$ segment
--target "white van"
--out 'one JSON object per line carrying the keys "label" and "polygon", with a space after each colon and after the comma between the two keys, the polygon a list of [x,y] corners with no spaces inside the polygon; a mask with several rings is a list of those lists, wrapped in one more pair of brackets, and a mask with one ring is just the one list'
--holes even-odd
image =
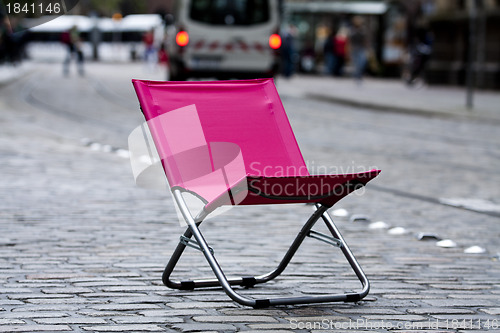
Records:
{"label": "white van", "polygon": [[280,17],[278,0],[177,0],[174,14],[175,30],[168,33],[169,39],[167,48],[170,61],[170,81],[185,80],[191,77],[214,77],[219,79],[271,77],[279,70],[279,49],[281,45],[281,39],[279,35]]}

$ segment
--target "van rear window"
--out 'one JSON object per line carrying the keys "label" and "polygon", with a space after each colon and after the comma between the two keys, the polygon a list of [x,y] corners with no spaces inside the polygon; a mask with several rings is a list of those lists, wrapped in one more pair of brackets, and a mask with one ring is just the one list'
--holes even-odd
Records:
{"label": "van rear window", "polygon": [[269,19],[269,5],[268,0],[192,0],[190,7],[190,18],[193,20],[214,25],[249,25],[263,23],[267,22]]}

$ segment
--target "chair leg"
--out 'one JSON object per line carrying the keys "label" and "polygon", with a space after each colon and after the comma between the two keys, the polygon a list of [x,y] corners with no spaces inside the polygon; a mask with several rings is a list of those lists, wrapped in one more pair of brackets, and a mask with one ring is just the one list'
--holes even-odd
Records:
{"label": "chair leg", "polygon": [[[224,274],[210,248],[206,242],[198,227],[199,223],[195,223],[186,206],[179,191],[174,191],[174,196],[189,226],[183,237],[190,239],[193,235],[217,279],[194,280],[174,282],[169,278],[186,246],[184,242],[179,243],[163,273],[163,283],[169,287],[177,289],[192,289],[202,287],[208,287],[221,286],[230,298],[240,304],[256,308],[260,308],[277,305],[286,305],[346,301],[350,302],[358,301],[367,295],[369,290],[369,283],[367,278],[346,244],[332,220],[326,211],[327,207],[317,204],[317,209],[306,222],[287,252],[281,262],[275,270],[267,274],[253,277],[244,277],[229,279]],[[240,285],[248,287],[274,279],[282,273],[304,240],[308,236],[311,229],[321,216],[332,235],[341,242],[341,249],[363,286],[363,290],[358,293],[340,294],[319,296],[289,297],[270,299],[255,299],[238,294],[230,285]]]}
{"label": "chair leg", "polygon": [[[358,293],[350,295],[351,301],[358,301],[368,295],[370,287],[369,281],[366,275],[357,261],[350,249],[327,211],[322,214],[322,218],[333,237],[334,237],[340,240],[342,245],[341,250],[358,278],[362,285],[362,290]],[[317,205],[317,206],[319,210],[319,205]]]}

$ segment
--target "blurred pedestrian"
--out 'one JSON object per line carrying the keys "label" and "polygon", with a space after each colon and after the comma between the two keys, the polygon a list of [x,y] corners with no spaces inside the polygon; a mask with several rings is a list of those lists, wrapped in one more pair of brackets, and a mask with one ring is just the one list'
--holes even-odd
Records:
{"label": "blurred pedestrian", "polygon": [[169,62],[169,59],[166,47],[166,43],[164,42],[162,42],[159,49],[158,54],[158,61],[160,64],[161,65],[168,66]]}
{"label": "blurred pedestrian", "polygon": [[350,58],[354,66],[354,78],[359,85],[362,81],[368,58],[367,55],[367,37],[364,25],[364,19],[360,16],[355,16],[352,20],[352,25],[348,40],[349,42]]}
{"label": "blurred pedestrian", "polygon": [[63,33],[61,37],[61,41],[67,46],[67,55],[65,60],[63,64],[63,72],[65,76],[69,76],[69,69],[72,58],[76,58],[77,67],[79,75],[82,76],[84,75],[84,59],[83,52],[81,48],[82,40],[81,42],[80,32],[75,24],[69,31]]}
{"label": "blurred pedestrian", "polygon": [[0,62],[7,61],[9,58],[9,49],[10,37],[12,33],[12,29],[7,15],[4,11],[2,6],[0,4]]}
{"label": "blurred pedestrian", "polygon": [[414,85],[417,79],[421,76],[430,57],[432,53],[432,44],[433,40],[431,32],[423,25],[416,28],[414,44],[410,46],[410,55],[411,59],[409,76],[407,79],[407,83],[409,86]]}
{"label": "blurred pedestrian", "polygon": [[158,61],[158,54],[155,46],[155,42],[154,29],[152,29],[144,33],[143,38],[142,38],[145,50],[144,53],[144,59],[146,63],[151,71],[155,69],[154,68]]}
{"label": "blurred pedestrian", "polygon": [[294,26],[290,25],[285,31],[281,48],[281,54],[283,62],[283,74],[286,79],[292,76],[294,72],[294,67],[296,55],[295,42],[294,40],[296,31]]}
{"label": "blurred pedestrian", "polygon": [[335,35],[333,42],[333,48],[335,60],[333,70],[333,75],[338,76],[342,76],[344,68],[346,56],[347,43],[348,39],[348,29],[344,26],[342,26]]}
{"label": "blurred pedestrian", "polygon": [[305,47],[302,49],[300,59],[300,68],[302,72],[307,73],[311,73],[315,71],[315,66],[316,56],[313,43],[309,40],[308,39],[305,43]]}
{"label": "blurred pedestrian", "polygon": [[332,75],[334,70],[335,65],[334,44],[333,45],[334,39],[334,34],[332,31],[327,37],[323,45],[323,53],[325,65],[325,73],[328,75]]}
{"label": "blurred pedestrian", "polygon": [[7,51],[8,59],[13,65],[17,65],[26,57],[25,50],[25,45],[27,41],[27,30],[22,24],[19,18],[10,19],[11,33],[7,33]]}

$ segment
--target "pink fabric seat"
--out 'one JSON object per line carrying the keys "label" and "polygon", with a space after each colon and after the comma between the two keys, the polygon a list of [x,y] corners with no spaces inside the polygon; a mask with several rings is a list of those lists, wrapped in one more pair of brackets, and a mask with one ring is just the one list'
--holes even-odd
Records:
{"label": "pink fabric seat", "polygon": [[330,207],[359,186],[364,185],[379,174],[379,170],[344,175],[310,175],[308,171],[272,79],[259,79],[255,80],[202,82],[165,82],[132,80],[171,187],[190,192],[196,195],[206,203],[205,208],[207,213],[222,205],[248,205],[316,202]]}

